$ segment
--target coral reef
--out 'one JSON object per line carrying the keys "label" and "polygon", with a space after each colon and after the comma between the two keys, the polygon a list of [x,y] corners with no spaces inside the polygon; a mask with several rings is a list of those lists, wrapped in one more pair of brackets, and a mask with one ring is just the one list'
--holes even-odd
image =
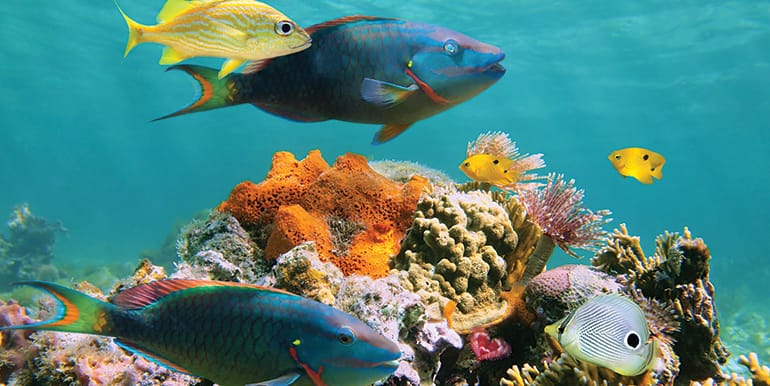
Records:
{"label": "coral reef", "polygon": [[[387,275],[389,258],[398,252],[399,243],[410,223],[415,206],[420,196],[430,186],[426,179],[415,175],[405,184],[389,180],[369,167],[364,157],[352,154],[341,155],[330,169],[318,151],[311,151],[303,161],[298,161],[288,152],[275,153],[271,170],[264,181],[258,184],[244,182],[236,186],[228,199],[218,209],[232,214],[253,235],[269,234],[264,246],[266,258],[271,259],[306,241],[315,241],[321,260],[333,262],[347,275],[355,273],[365,274],[375,278]],[[333,226],[341,222],[360,225],[361,230],[351,235],[350,230],[360,228],[353,226]],[[341,251],[338,246],[348,246],[347,250]],[[350,237],[349,242],[338,242]],[[343,231],[336,235],[331,231]]]}
{"label": "coral reef", "polygon": [[498,203],[494,202],[487,192],[460,192],[449,189],[439,189],[423,197],[418,204],[413,223],[402,244],[401,250],[392,262],[395,269],[408,272],[405,283],[408,289],[422,294],[424,303],[441,301],[435,294],[457,303],[457,311],[453,315],[452,327],[459,331],[469,331],[475,326],[488,324],[500,319],[505,315],[507,304],[501,297],[509,266],[514,266],[515,262],[507,260],[516,247],[518,238],[510,223],[507,213]]}
{"label": "coral reef", "polygon": [[714,286],[709,280],[709,266],[710,252],[701,238],[694,239],[686,227],[682,236],[667,232],[656,239],[656,253],[649,258],[644,255],[639,238],[630,236],[625,225],[621,225],[620,230],[615,230],[605,246],[592,261],[593,265],[610,275],[616,275],[631,288],[639,290],[644,296],[672,306],[680,326],[680,331],[671,335],[675,341],[674,349],[681,361],[679,378],[691,380],[704,380],[708,378],[719,380],[727,378],[721,369],[727,360],[729,353],[719,337],[719,323],[714,302]]}
{"label": "coral reef", "polygon": [[551,173],[548,177],[546,186],[538,190],[519,190],[519,200],[526,209],[527,214],[542,230],[543,234],[527,263],[527,267],[521,278],[521,283],[525,284],[544,269],[546,263],[556,246],[573,256],[578,257],[571,249],[578,248],[593,250],[601,245],[601,240],[607,234],[601,227],[612,219],[604,218],[611,214],[607,209],[594,212],[582,206],[583,191],[574,187],[574,180],[565,181],[562,175],[558,175]]}
{"label": "coral reef", "polygon": [[450,185],[455,183],[447,174],[439,170],[433,169],[415,162],[391,160],[378,160],[369,162],[369,166],[378,173],[391,180],[406,183],[415,175],[425,178],[433,185]]}
{"label": "coral reef", "polygon": [[8,234],[7,238],[0,235],[0,259],[4,262],[3,267],[0,271],[0,288],[13,281],[24,280],[56,280],[63,276],[62,271],[51,263],[54,258],[54,245],[58,234],[63,234],[68,231],[58,222],[51,222],[44,218],[34,215],[29,208],[28,204],[22,204],[13,211],[7,224],[8,228]]}

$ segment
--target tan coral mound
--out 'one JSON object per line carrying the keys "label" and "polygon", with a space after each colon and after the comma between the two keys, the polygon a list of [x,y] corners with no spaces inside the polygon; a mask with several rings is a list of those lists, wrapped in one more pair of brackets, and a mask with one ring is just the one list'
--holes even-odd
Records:
{"label": "tan coral mound", "polygon": [[368,275],[374,278],[385,276],[389,271],[388,260],[398,252],[400,241],[409,225],[419,197],[429,186],[428,180],[415,175],[406,183],[393,182],[371,169],[363,156],[348,153],[338,158],[332,168],[328,166],[315,149],[303,161],[297,161],[291,153],[279,152],[274,155],[272,168],[263,182],[256,184],[247,181],[237,185],[228,199],[218,209],[232,213],[246,230],[259,232],[259,228],[269,224],[271,229],[265,248],[265,258],[273,259],[305,241],[315,241],[322,261],[333,262],[346,276],[354,273]]}

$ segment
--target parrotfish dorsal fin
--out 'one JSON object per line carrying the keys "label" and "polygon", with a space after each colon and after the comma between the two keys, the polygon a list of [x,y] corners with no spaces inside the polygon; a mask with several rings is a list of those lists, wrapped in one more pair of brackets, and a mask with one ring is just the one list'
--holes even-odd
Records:
{"label": "parrotfish dorsal fin", "polygon": [[395,18],[387,18],[370,16],[360,15],[351,15],[316,24],[304,29],[309,35],[319,30],[333,27],[349,23],[365,20],[373,21],[378,20],[400,20]]}
{"label": "parrotfish dorsal fin", "polygon": [[145,348],[131,341],[120,339],[114,339],[117,345],[129,351],[137,354],[152,362],[175,371],[189,375],[195,375],[185,368],[176,364],[165,358],[156,354]]}
{"label": "parrotfish dorsal fin", "polygon": [[212,0],[167,0],[157,16],[157,21],[161,23],[172,19],[176,16],[188,10],[203,3],[214,1]]}
{"label": "parrotfish dorsal fin", "polygon": [[133,309],[145,307],[172,293],[187,289],[205,287],[244,287],[264,291],[287,294],[297,296],[288,292],[273,288],[243,283],[202,280],[170,279],[168,280],[161,280],[152,282],[125,290],[117,295],[112,300],[113,304],[122,308]]}

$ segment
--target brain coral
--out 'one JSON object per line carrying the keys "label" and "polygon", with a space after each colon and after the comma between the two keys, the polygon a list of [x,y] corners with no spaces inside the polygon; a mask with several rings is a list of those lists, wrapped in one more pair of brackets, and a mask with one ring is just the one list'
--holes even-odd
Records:
{"label": "brain coral", "polygon": [[453,316],[455,330],[468,331],[474,326],[493,322],[503,317],[506,309],[506,303],[501,297],[509,264],[506,260],[516,248],[518,237],[505,210],[484,191],[460,192],[447,189],[437,189],[434,193],[424,196],[418,204],[413,223],[402,244],[401,250],[393,261],[394,268],[409,272],[405,276],[408,288],[419,293],[439,292],[442,296],[456,302],[457,309]]}
{"label": "brain coral", "polygon": [[363,156],[348,153],[338,158],[333,166],[329,167],[317,151],[311,151],[303,161],[298,162],[291,153],[279,152],[274,155],[272,168],[264,182],[257,184],[244,182],[235,187],[228,200],[219,205],[219,209],[231,213],[249,233],[260,234],[270,231],[265,246],[265,258],[272,259],[306,241],[315,241],[322,261],[329,261],[338,266],[345,275],[356,273],[377,277],[385,276],[389,272],[388,261],[398,250],[400,241],[411,222],[412,215],[419,197],[429,186],[428,180],[415,175],[406,183],[393,182],[371,169]]}

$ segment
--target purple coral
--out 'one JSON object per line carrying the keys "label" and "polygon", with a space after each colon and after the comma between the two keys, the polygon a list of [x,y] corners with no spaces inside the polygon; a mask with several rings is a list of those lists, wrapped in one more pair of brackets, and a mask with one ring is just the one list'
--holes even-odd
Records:
{"label": "purple coral", "polygon": [[574,180],[565,181],[563,175],[551,173],[548,177],[548,181],[545,187],[535,190],[519,190],[519,201],[526,208],[527,216],[542,229],[543,234],[528,261],[526,270],[521,279],[522,284],[528,283],[534,276],[541,272],[556,245],[572,256],[579,257],[571,248],[578,248],[592,250],[600,246],[601,239],[608,233],[601,227],[612,219],[604,218],[612,213],[606,209],[594,212],[584,207],[582,203],[584,192],[574,187]]}

